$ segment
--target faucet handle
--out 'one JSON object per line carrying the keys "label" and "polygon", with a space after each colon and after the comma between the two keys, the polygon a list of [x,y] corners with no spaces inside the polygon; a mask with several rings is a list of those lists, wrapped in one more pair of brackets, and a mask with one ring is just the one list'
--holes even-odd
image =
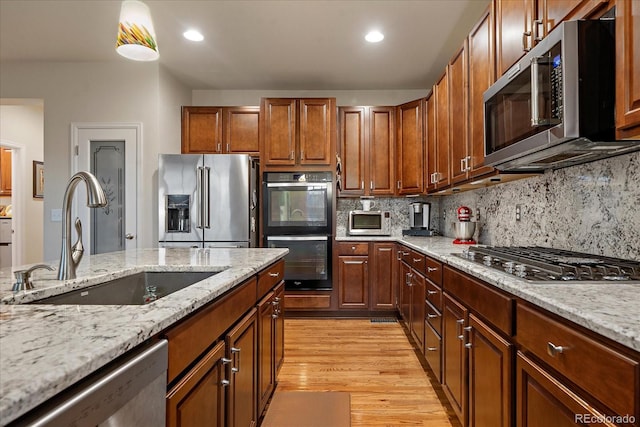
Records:
{"label": "faucet handle", "polygon": [[16,279],[16,284],[15,282],[11,290],[15,291],[28,290],[33,289],[33,285],[31,281],[31,274],[34,270],[39,269],[46,269],[52,271],[56,269],[48,265],[44,264],[37,264],[26,270],[20,270],[14,271],[14,275]]}

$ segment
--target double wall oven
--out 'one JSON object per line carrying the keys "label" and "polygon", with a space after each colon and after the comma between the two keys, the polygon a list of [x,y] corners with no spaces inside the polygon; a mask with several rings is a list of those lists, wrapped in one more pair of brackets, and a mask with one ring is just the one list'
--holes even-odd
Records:
{"label": "double wall oven", "polygon": [[264,176],[263,184],[264,210],[264,246],[274,248],[289,248],[290,252],[285,258],[285,288],[289,290],[331,290],[332,203],[333,197],[333,185],[331,172],[266,172]]}

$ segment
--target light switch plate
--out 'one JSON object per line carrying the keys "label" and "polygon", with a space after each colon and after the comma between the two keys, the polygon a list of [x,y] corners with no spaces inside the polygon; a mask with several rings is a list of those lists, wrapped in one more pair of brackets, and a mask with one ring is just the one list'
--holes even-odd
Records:
{"label": "light switch plate", "polygon": [[50,218],[52,222],[61,222],[62,220],[62,209],[51,209],[50,214]]}

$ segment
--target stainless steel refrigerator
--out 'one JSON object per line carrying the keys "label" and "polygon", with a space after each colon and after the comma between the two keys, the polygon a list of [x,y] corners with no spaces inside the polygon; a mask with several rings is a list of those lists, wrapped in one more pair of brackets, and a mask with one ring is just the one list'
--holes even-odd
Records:
{"label": "stainless steel refrigerator", "polygon": [[185,154],[181,155],[161,154],[159,158],[158,181],[159,195],[158,199],[159,211],[159,247],[257,247],[258,207],[258,163],[249,156],[240,154]]}

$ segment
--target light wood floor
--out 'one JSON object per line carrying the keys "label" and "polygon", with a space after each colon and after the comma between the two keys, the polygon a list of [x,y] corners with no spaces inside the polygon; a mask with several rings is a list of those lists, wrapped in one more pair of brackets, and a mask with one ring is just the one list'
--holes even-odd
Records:
{"label": "light wood floor", "polygon": [[373,323],[368,319],[285,319],[285,360],[278,378],[278,390],[335,391],[346,391],[351,393],[351,427],[396,426],[459,426],[451,409],[444,407],[399,323]]}

